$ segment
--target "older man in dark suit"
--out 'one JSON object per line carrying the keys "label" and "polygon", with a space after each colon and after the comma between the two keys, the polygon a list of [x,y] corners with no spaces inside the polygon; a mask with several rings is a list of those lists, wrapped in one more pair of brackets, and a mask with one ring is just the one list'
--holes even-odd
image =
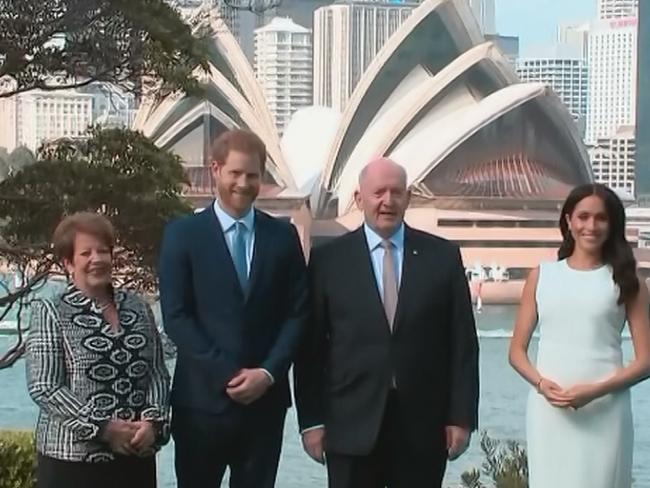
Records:
{"label": "older man in dark suit", "polygon": [[409,200],[405,170],[393,161],[383,158],[370,163],[361,174],[356,200],[366,220],[360,228],[314,250],[309,264],[313,296],[312,317],[295,366],[296,400],[305,449],[312,458],[327,463],[329,488],[440,488],[448,458],[454,459],[465,450],[471,433],[477,426],[478,392],[478,345],[469,292],[458,247],[443,239],[405,226],[403,219]]}

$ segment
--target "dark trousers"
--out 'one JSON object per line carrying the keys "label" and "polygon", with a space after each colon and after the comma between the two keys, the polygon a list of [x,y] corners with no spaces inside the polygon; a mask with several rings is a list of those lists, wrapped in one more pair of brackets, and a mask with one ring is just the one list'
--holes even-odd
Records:
{"label": "dark trousers", "polygon": [[113,461],[96,463],[64,461],[39,454],[37,470],[37,488],[156,488],[156,466],[154,457],[141,458],[133,456],[119,456]]}
{"label": "dark trousers", "polygon": [[172,434],[175,445],[175,465],[178,488],[219,488],[226,468],[230,467],[230,488],[274,488],[281,449],[286,409],[283,405],[271,411],[257,408],[235,406],[220,414],[210,414],[194,410],[174,409],[172,417]]}
{"label": "dark trousers", "polygon": [[328,487],[334,488],[440,488],[446,467],[447,456],[443,433],[434,443],[435,447],[431,451],[425,452],[415,447],[407,435],[398,398],[395,392],[391,392],[388,397],[380,432],[373,450],[366,456],[356,456],[327,452]]}

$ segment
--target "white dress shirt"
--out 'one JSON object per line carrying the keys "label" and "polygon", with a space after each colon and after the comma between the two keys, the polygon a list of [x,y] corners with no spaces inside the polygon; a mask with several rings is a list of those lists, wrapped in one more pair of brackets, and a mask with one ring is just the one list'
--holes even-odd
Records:
{"label": "white dress shirt", "polygon": [[[381,296],[383,297],[383,260],[385,251],[381,244],[384,239],[375,232],[374,230],[364,223],[364,231],[371,259],[377,287]],[[393,252],[395,267],[395,274],[399,288],[402,273],[404,250],[404,224],[402,223],[392,236],[388,240],[393,244],[394,248]]]}

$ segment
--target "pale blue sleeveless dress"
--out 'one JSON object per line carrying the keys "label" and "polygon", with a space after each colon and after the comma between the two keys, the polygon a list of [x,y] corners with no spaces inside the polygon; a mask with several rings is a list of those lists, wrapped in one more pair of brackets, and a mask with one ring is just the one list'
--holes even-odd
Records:
{"label": "pale blue sleeveless dress", "polygon": [[[564,387],[601,380],[611,375],[622,366],[621,334],[625,323],[625,308],[616,304],[619,291],[613,280],[611,268],[607,266],[588,271],[581,271],[570,268],[566,260],[541,264],[536,294],[538,315],[539,341],[537,367],[542,375]],[[629,390],[607,395],[577,410],[555,408],[533,388],[529,394],[527,410],[527,442],[530,488],[631,488],[633,440],[633,425]]]}

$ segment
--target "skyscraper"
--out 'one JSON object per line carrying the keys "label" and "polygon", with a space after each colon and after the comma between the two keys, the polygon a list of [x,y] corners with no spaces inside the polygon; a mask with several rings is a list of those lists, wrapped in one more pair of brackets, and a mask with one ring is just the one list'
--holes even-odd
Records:
{"label": "skyscraper", "polygon": [[636,158],[635,168],[636,172],[636,195],[639,201],[650,206],[650,5],[647,0],[640,2],[638,16],[638,76],[637,80]]}
{"label": "skyscraper", "polygon": [[558,44],[552,48],[536,53],[532,56],[519,59],[517,63],[517,73],[523,82],[542,82],[552,87],[566,106],[583,133],[587,108],[588,73],[586,61],[583,57],[579,47],[571,45],[564,45]]}
{"label": "skyscraper", "polygon": [[269,108],[274,117],[278,129],[281,133],[288,123],[292,114],[298,109],[311,105],[312,97],[312,54],[311,31],[294,23],[291,19],[276,17],[267,25],[255,30],[255,72],[265,94]]}
{"label": "skyscraper", "polygon": [[332,4],[334,0],[283,0],[280,5],[271,9],[258,16],[258,27],[266,25],[275,17],[289,17],[297,24],[311,30],[313,29],[313,24],[314,12],[319,8]]}
{"label": "skyscraper", "polygon": [[363,73],[384,44],[418,5],[414,3],[364,2],[346,1],[333,4],[317,10],[314,19],[314,104],[332,107],[342,111]]}
{"label": "skyscraper", "polygon": [[495,0],[469,0],[469,4],[473,11],[483,34],[496,34],[495,7]]}
{"label": "skyscraper", "polygon": [[596,21],[590,24],[588,42],[589,87],[587,115],[586,142],[592,144],[601,138],[612,137],[622,125],[635,126],[636,97],[637,33],[637,17],[622,18]]}
{"label": "skyscraper", "polygon": [[609,19],[636,16],[639,3],[639,0],[598,0],[598,11],[599,19]]}

